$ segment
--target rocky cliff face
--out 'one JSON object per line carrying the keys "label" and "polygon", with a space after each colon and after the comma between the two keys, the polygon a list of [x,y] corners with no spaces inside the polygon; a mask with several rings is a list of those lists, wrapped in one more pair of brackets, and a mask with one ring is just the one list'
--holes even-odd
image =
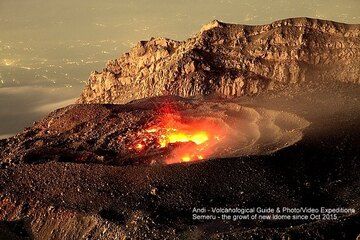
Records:
{"label": "rocky cliff face", "polygon": [[124,103],[132,100],[151,96],[166,95],[178,95],[184,97],[214,94],[229,97],[258,94],[262,91],[285,88],[290,85],[306,82],[333,81],[360,83],[359,73],[360,59],[360,25],[350,25],[320,20],[304,18],[297,18],[278,21],[268,25],[258,26],[249,26],[223,23],[214,21],[204,26],[198,34],[192,38],[182,42],[161,38],[153,39],[139,42],[131,51],[114,60],[109,61],[102,72],[93,72],[78,102],[83,103]]}

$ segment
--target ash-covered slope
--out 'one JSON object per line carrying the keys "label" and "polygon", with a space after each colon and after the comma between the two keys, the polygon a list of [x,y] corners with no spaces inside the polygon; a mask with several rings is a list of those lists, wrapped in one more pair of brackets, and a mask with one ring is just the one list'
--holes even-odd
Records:
{"label": "ash-covered slope", "polygon": [[[167,164],[180,163],[183,155],[190,156],[196,153],[201,154],[202,158],[220,158],[267,154],[280,150],[301,140],[303,129],[309,125],[308,121],[294,114],[287,113],[283,111],[274,111],[261,108],[244,107],[239,104],[225,101],[218,101],[188,100],[179,98],[155,97],[121,105],[85,104],[73,105],[57,110],[15,137],[0,141],[0,167],[22,163],[41,163],[50,161],[107,164],[122,166],[126,165],[155,164]],[[206,142],[201,148],[209,147],[207,151],[191,147],[183,139],[161,147],[159,143],[166,133],[162,131],[149,133],[148,129],[154,130],[161,127],[163,120],[176,122],[176,126],[170,125],[173,127],[189,126],[195,128],[194,133],[206,131]],[[171,101],[171,108],[177,109],[176,113],[167,114],[159,112],[159,107]],[[212,130],[217,134],[217,142],[211,143]],[[178,129],[180,135],[190,133]],[[199,125],[187,125],[196,121]],[[135,148],[140,143],[141,149]],[[201,159],[191,159],[196,161]]]}
{"label": "ash-covered slope", "polygon": [[[141,158],[131,164],[124,163],[118,155],[126,154],[125,142],[119,136],[137,136],[137,129],[150,120],[158,104],[154,97],[122,105],[88,104],[71,106],[55,111],[32,127],[12,138],[0,141],[0,229],[0,239],[68,239],[347,239],[355,239],[360,233],[360,164],[359,160],[360,128],[360,85],[335,82],[317,88],[291,89],[275,94],[262,94],[254,98],[244,97],[236,100],[214,101],[226,109],[225,114],[230,117],[238,104],[245,106],[242,119],[251,119],[258,111],[262,120],[258,125],[264,134],[279,125],[283,129],[288,126],[294,113],[312,123],[305,129],[301,140],[290,146],[266,155],[256,155],[198,161],[193,164],[141,164]],[[338,215],[338,220],[274,221],[252,221],[193,220],[193,207],[251,207],[255,206],[274,207],[338,207],[355,209],[356,214]],[[210,100],[171,99],[179,104],[178,110],[185,109],[199,115],[199,110],[211,106],[219,112],[221,106],[214,107]],[[274,135],[273,141],[279,146],[277,140],[283,139],[284,134]],[[263,113],[260,109],[273,109]],[[277,111],[278,117],[272,118]]]}
{"label": "ash-covered slope", "polygon": [[130,52],[123,55],[119,58],[108,62],[102,72],[93,72],[90,77],[88,85],[84,88],[78,103],[124,103],[133,100],[151,96],[166,95],[177,95],[185,97],[199,95],[217,94],[228,97],[256,94],[263,91],[275,89],[283,89],[291,85],[305,82],[336,81],[360,83],[359,73],[360,59],[360,25],[350,25],[321,20],[305,18],[297,18],[278,21],[268,25],[252,26],[229,24],[214,21],[204,26],[198,34],[192,38],[182,42],[161,38],[153,39],[139,42]]}

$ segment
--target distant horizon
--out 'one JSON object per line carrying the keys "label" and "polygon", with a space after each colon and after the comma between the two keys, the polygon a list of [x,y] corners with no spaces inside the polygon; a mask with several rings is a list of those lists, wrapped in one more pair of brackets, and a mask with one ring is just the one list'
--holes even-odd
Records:
{"label": "distant horizon", "polygon": [[310,19],[324,21],[328,21],[337,23],[341,24],[352,25],[359,25],[360,23],[360,22],[356,23],[349,23],[337,21],[329,19],[316,18],[307,16],[293,16],[295,17],[291,17],[285,18],[275,19],[272,21],[267,23],[259,24],[251,24],[245,23],[247,24],[242,23],[230,22],[223,21],[220,19],[214,19],[208,22],[209,23],[213,21],[218,21],[223,23],[241,25],[258,26],[271,24],[272,23],[289,19]]}

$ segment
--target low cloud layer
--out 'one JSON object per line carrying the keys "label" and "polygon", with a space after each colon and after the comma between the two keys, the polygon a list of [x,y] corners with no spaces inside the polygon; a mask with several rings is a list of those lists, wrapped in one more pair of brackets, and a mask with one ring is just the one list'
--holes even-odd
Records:
{"label": "low cloud layer", "polygon": [[26,126],[30,126],[33,122],[38,120],[50,112],[58,108],[74,103],[76,98],[81,90],[80,89],[66,88],[56,88],[34,87],[15,87],[11,88],[0,88],[0,139],[11,136],[22,130]]}

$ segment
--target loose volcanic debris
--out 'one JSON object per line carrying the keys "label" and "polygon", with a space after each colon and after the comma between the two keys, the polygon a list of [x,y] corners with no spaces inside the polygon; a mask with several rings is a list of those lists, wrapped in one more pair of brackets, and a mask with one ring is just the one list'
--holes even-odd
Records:
{"label": "loose volcanic debris", "polygon": [[[215,21],[207,25],[194,37],[182,42],[160,38],[142,42],[118,59],[110,61],[101,73],[94,72],[79,99],[79,103],[118,103],[114,104],[80,104],[58,109],[17,135],[0,141],[0,238],[22,239],[267,239],[355,239],[359,234],[359,134],[360,123],[359,94],[359,26],[305,18],[281,20],[265,26],[243,26]],[[290,207],[315,206],[355,208],[356,214],[340,216],[337,221],[197,221],[192,218],[192,208],[222,207],[286,206]],[[216,95],[196,98],[162,97],[157,95],[178,95],[184,97],[199,95]],[[234,98],[243,95],[254,95],[265,93],[255,98],[248,97]],[[171,164],[196,160],[196,164]]]}
{"label": "loose volcanic debris", "polygon": [[237,103],[221,100],[217,101],[203,100],[189,100],[171,97],[156,97],[122,105],[98,105],[92,104],[74,105],[55,111],[30,128],[19,134],[2,142],[3,146],[0,154],[2,166],[19,163],[41,163],[50,161],[107,164],[116,165],[167,164],[195,161],[202,161],[211,158],[218,158],[265,154],[273,152],[293,144],[301,139],[303,129],[308,126],[309,122],[293,114],[258,108],[244,107]]}

